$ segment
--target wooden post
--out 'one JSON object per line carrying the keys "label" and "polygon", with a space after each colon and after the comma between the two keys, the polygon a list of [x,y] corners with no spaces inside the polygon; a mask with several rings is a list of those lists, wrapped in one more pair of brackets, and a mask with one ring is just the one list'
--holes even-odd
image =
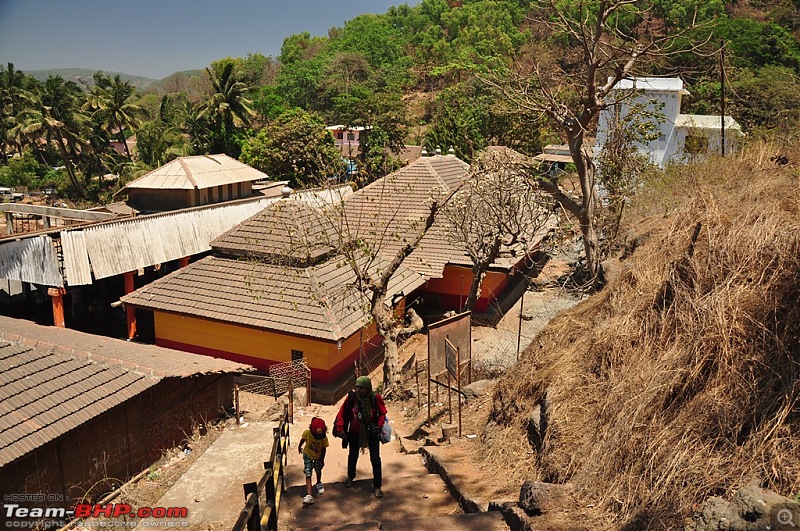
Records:
{"label": "wooden post", "polygon": [[189,264],[190,257],[188,256],[186,257],[180,258],[179,263],[180,268],[182,268],[188,266]]}
{"label": "wooden post", "polygon": [[293,424],[293,414],[294,410],[293,405],[293,375],[290,373],[288,385],[288,399],[289,397],[288,406],[289,422]]}
{"label": "wooden post", "polygon": [[306,406],[310,406],[311,405],[311,401],[310,397],[311,393],[311,376],[310,371],[309,369],[307,377],[306,384],[307,397]]}
{"label": "wooden post", "polygon": [[250,518],[247,523],[248,531],[257,531],[260,527],[261,516],[258,498],[258,483],[248,483],[243,485],[244,489],[245,499],[247,501],[251,494],[255,494],[255,504]]}
{"label": "wooden post", "polygon": [[419,379],[418,362],[415,358],[415,377],[416,381],[417,401],[418,408],[419,410],[421,405],[420,402],[420,392]]}
{"label": "wooden post", "polygon": [[428,416],[427,421],[427,425],[431,427],[431,403],[432,399],[431,390],[431,385],[430,362],[430,352],[428,356],[428,361],[426,365],[427,383],[427,410]]}
{"label": "wooden post", "polygon": [[451,386],[451,377],[449,369],[447,372],[447,385],[448,401],[449,419],[449,423],[452,424],[452,418],[453,420],[452,411]]}
{"label": "wooden post", "polygon": [[6,212],[6,214],[7,234],[14,234],[14,217],[12,212]]}
{"label": "wooden post", "polygon": [[527,284],[526,287],[522,294],[520,301],[520,307],[518,319],[518,336],[516,356],[517,361],[519,361],[519,357],[521,344],[521,329],[523,317],[525,291],[527,291]]}
{"label": "wooden post", "polygon": [[63,300],[63,296],[66,292],[65,288],[61,287],[57,288],[49,288],[47,293],[52,299],[54,323],[55,327],[65,328],[64,305]]}
{"label": "wooden post", "polygon": [[[137,332],[136,311],[134,307],[126,304],[125,306],[128,331],[128,339],[131,340],[135,338]],[[135,271],[132,271],[124,273],[124,289],[126,295],[134,291],[134,279]]]}
{"label": "wooden post", "polygon": [[237,383],[234,388],[235,410],[236,420],[236,424],[239,425],[240,423],[240,410],[239,391],[239,387]]}
{"label": "wooden post", "polygon": [[461,401],[461,375],[460,354],[460,350],[458,347],[456,350],[456,364],[457,370],[456,379],[457,389],[458,391],[456,396],[458,404],[458,437],[460,438],[462,435],[461,431],[462,429]]}

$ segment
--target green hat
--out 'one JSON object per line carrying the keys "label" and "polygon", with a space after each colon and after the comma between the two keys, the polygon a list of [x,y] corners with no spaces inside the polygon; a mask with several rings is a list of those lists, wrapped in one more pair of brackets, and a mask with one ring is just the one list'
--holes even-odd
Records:
{"label": "green hat", "polygon": [[372,387],[371,380],[366,376],[362,376],[357,378],[355,385],[355,387],[361,387],[365,388],[369,391],[373,390],[372,389]]}

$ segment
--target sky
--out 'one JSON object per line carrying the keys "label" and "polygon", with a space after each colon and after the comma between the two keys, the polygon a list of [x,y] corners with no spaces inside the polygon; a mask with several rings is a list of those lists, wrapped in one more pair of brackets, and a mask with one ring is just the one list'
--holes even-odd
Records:
{"label": "sky", "polygon": [[284,39],[291,34],[306,32],[324,37],[330,28],[365,13],[384,14],[391,5],[417,5],[420,0],[138,0],[132,2],[104,0],[0,0],[0,64],[13,63],[16,69],[24,71],[58,68],[83,68],[124,73],[160,79],[176,71],[205,68],[215,60],[226,57],[245,57],[249,52],[277,57]]}

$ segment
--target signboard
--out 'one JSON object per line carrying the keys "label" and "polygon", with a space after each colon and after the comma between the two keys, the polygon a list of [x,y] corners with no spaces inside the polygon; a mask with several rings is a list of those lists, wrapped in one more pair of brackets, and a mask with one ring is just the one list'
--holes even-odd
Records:
{"label": "signboard", "polygon": [[458,368],[457,351],[455,346],[450,342],[449,338],[445,338],[445,357],[446,367],[449,372],[452,376],[458,380]]}
{"label": "signboard", "polygon": [[466,312],[459,315],[445,319],[429,325],[428,341],[429,371],[431,376],[438,375],[447,371],[445,356],[445,339],[449,340],[454,347],[458,349],[462,362],[470,360],[471,344],[471,312]]}

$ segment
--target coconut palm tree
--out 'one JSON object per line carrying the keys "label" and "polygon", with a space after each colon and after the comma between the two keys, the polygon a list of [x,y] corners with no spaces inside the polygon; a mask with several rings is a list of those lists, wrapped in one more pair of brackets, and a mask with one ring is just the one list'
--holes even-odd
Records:
{"label": "coconut palm tree", "polygon": [[26,81],[25,76],[21,71],[15,69],[14,63],[9,62],[6,67],[0,64],[0,156],[4,161],[8,161],[8,147],[14,147],[14,140],[9,133],[14,126],[16,117],[20,111],[24,100],[27,94],[25,90]]}
{"label": "coconut palm tree", "polygon": [[128,159],[132,159],[125,137],[125,129],[135,130],[139,128],[144,120],[148,118],[148,112],[141,106],[132,102],[135,91],[134,87],[127,81],[122,81],[118,74],[113,77],[97,71],[94,75],[95,84],[83,105],[83,109],[92,112],[95,119],[104,124],[104,129],[111,135],[116,134],[118,141],[123,145]]}
{"label": "coconut palm tree", "polygon": [[74,82],[66,81],[59,76],[50,76],[43,85],[39,86],[30,96],[28,103],[17,116],[17,123],[11,132],[21,144],[37,145],[40,141],[55,145],[59,152],[70,179],[77,192],[82,197],[86,196],[83,187],[76,175],[74,162],[83,153],[91,148],[85,139],[85,127],[89,119],[80,109],[82,92]]}
{"label": "coconut palm tree", "polygon": [[212,148],[215,152],[220,149],[228,155],[236,156],[232,149],[231,140],[236,129],[244,126],[250,127],[249,119],[256,114],[250,106],[252,102],[245,96],[249,89],[244,82],[239,81],[234,69],[234,61],[224,60],[212,64],[213,69],[206,68],[212,84],[212,94],[201,107],[198,118],[205,119],[213,124],[213,137]]}

